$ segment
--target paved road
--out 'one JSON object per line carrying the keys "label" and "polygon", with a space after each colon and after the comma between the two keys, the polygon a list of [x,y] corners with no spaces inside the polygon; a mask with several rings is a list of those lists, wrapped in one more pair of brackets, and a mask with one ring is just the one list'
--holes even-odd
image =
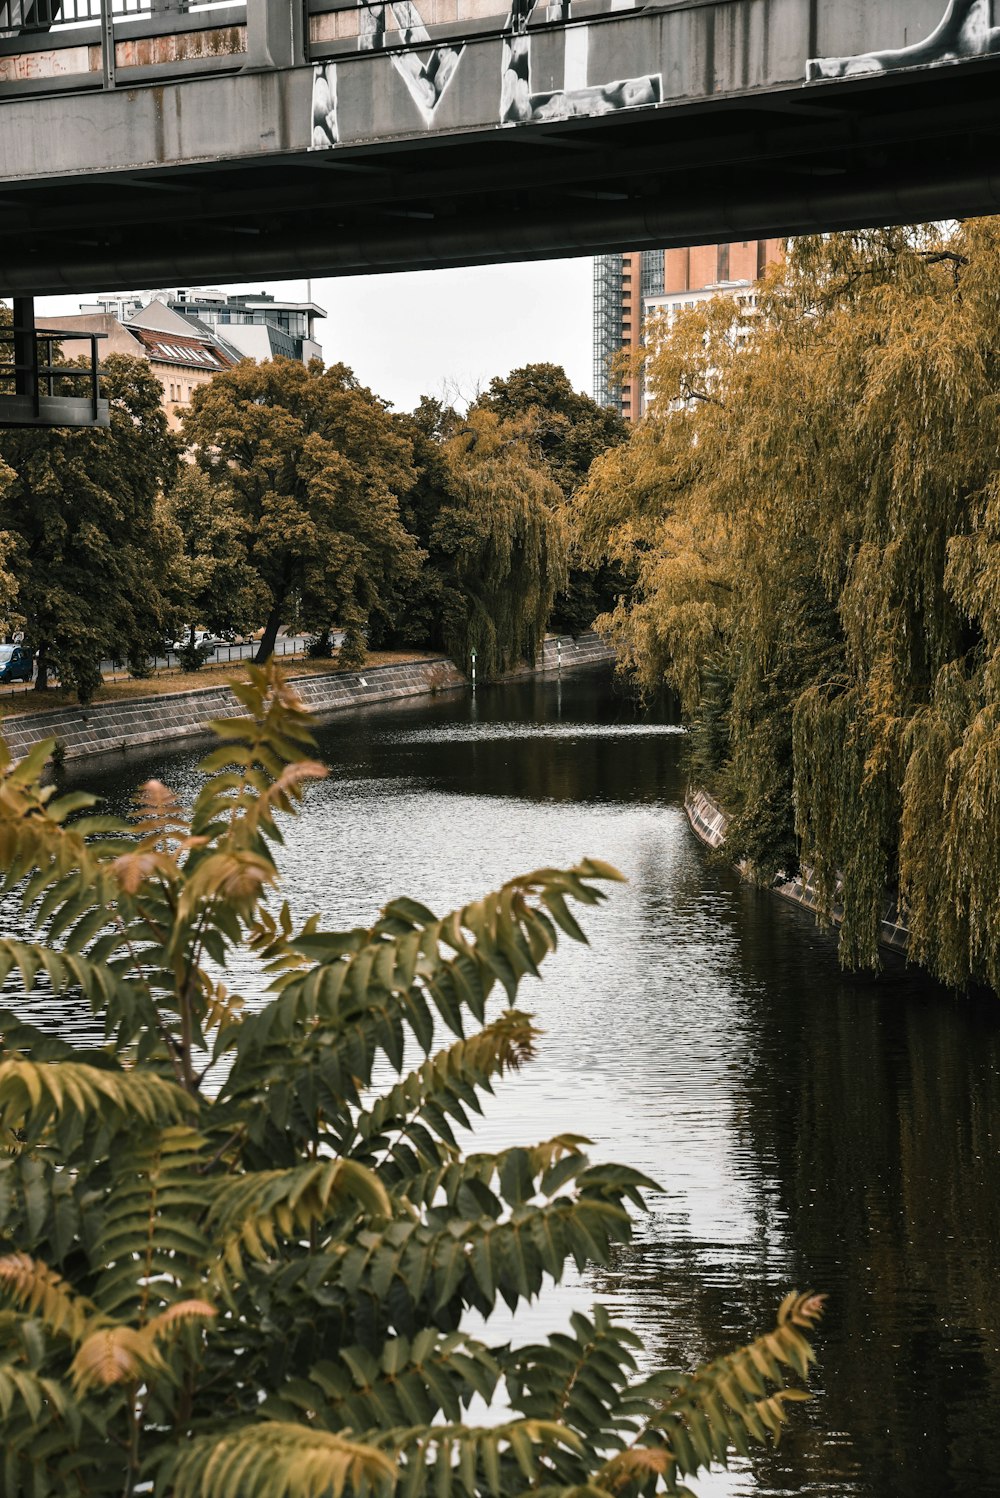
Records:
{"label": "paved road", "polygon": [[[209,663],[223,663],[251,659],[257,648],[257,641],[243,645],[223,645],[216,648],[208,658]],[[276,642],[275,653],[279,657],[284,654],[295,654],[305,649],[307,637],[300,635],[279,636]],[[153,663],[155,671],[176,667],[178,662],[175,651],[166,656],[157,656]],[[108,659],[101,662],[102,674],[108,676],[125,673],[122,664]],[[334,644],[339,644],[343,637],[342,632],[334,632]]]}

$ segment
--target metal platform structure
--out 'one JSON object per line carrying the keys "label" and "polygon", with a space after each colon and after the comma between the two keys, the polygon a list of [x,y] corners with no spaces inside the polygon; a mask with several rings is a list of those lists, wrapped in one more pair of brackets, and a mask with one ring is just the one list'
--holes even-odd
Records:
{"label": "metal platform structure", "polygon": [[[0,324],[0,427],[107,427],[111,424],[108,402],[100,397],[98,343],[103,334],[35,327],[33,298],[18,297],[13,299],[13,319],[9,325]],[[59,347],[62,339],[88,343],[90,353],[82,359],[69,362],[60,356]]]}

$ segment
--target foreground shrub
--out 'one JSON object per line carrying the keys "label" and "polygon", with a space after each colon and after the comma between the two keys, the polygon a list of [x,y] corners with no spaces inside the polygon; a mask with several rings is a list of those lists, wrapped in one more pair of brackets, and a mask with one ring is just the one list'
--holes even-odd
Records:
{"label": "foreground shrub", "polygon": [[[498,1153],[463,1155],[455,1138],[499,1078],[531,1058],[538,1032],[515,1004],[519,984],[556,946],[557,929],[583,939],[567,901],[596,905],[616,871],[596,861],[526,875],[441,920],[412,899],[392,901],[371,928],[333,934],[271,906],[279,815],[294,812],[307,782],[320,777],[305,712],[272,666],[234,687],[248,715],[213,724],[220,745],[203,762],[206,778],[190,816],[163,784],[146,784],[130,825],[92,815],[93,798],[41,786],[48,744],[15,765],[0,742],[0,860],[6,892],[36,929],[37,941],[0,938],[0,979],[86,999],[105,1024],[107,1046],[83,1051],[3,1010],[0,1062],[0,1424],[4,1498],[151,1492],[181,1498],[455,1494],[634,1495],[670,1490],[735,1447],[778,1435],[788,1401],[806,1397],[785,1375],[807,1373],[818,1298],[789,1295],[770,1334],[694,1374],[637,1374],[637,1339],[599,1308],[541,1346],[495,1346],[462,1330],[463,1313],[519,1305],[574,1263],[606,1263],[652,1183],[624,1166],[591,1164],[575,1135]],[[236,947],[252,951],[272,997],[253,1014],[216,977]],[[501,1423],[463,1423],[473,1397],[505,1404]],[[398,1080],[377,1091],[372,1077],[388,1063]]]}

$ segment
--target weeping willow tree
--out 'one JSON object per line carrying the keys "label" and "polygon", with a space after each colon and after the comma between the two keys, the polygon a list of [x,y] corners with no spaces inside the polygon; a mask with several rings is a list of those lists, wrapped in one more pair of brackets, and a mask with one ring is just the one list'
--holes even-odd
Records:
{"label": "weeping willow tree", "polygon": [[1000,986],[1000,912],[994,899],[1000,855],[998,780],[996,613],[1000,364],[995,332],[1000,314],[1000,227],[977,220],[948,230],[931,226],[797,240],[762,289],[756,314],[744,316],[725,298],[687,314],[651,340],[648,372],[657,407],[626,448],[608,454],[596,464],[583,497],[583,521],[591,550],[633,559],[639,578],[638,598],[604,620],[624,659],[650,687],[666,678],[679,690],[693,725],[698,764],[735,807],[734,846],[765,874],[800,857],[813,868],[827,907],[837,886],[845,908],[840,951],[847,964],[874,964],[885,887],[898,886],[910,914],[914,955],[949,982],[978,977]]}
{"label": "weeping willow tree", "polygon": [[428,545],[442,575],[443,617],[447,648],[456,660],[465,662],[475,648],[483,675],[494,676],[523,659],[533,663],[557,593],[566,581],[566,537],[562,514],[563,494],[535,446],[535,427],[529,417],[503,420],[490,410],[477,409],[443,447],[454,489],[437,512]]}
{"label": "weeping willow tree", "polygon": [[[598,861],[532,872],[442,918],[411,898],[392,900],[370,926],[336,933],[273,902],[280,826],[322,770],[299,702],[272,665],[234,686],[246,716],[221,720],[192,811],[157,781],[142,788],[131,823],[97,818],[85,793],[58,794],[40,778],[51,742],[14,764],[0,739],[0,886],[30,939],[0,936],[0,980],[8,986],[88,1003],[105,1027],[106,1045],[86,1050],[28,1023],[11,1007],[0,1013],[0,1489],[6,1498],[91,1498],[152,1492],[165,1498],[508,1498],[638,1498],[689,1491],[685,1479],[755,1441],[776,1440],[813,1358],[808,1336],[822,1309],[816,1296],[789,1294],[771,1332],[693,1372],[639,1369],[640,1339],[598,1307],[543,1341],[519,1346],[489,1336],[492,1309],[531,1301],[572,1264],[608,1263],[652,1183],[630,1168],[588,1160],[585,1140],[567,1133],[529,1147],[466,1154],[459,1142],[490,1092],[535,1053],[540,1033],[515,1001],[563,934],[583,940],[570,903],[593,908],[617,873]],[[219,977],[237,956],[256,970],[269,1000],[251,1013]],[[476,1402],[501,1404],[492,1420],[468,1418]]]}

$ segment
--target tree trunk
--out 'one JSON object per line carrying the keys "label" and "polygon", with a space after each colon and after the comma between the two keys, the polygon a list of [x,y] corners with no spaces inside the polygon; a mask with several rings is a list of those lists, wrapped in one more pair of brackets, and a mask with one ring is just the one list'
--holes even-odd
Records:
{"label": "tree trunk", "polygon": [[43,692],[48,690],[48,673],[47,648],[44,642],[40,645],[37,656],[36,674],[34,690]]}
{"label": "tree trunk", "polygon": [[366,656],[366,643],[364,634],[360,626],[356,623],[348,623],[345,629],[343,638],[339,651],[339,660],[342,665],[354,669],[364,667]]}
{"label": "tree trunk", "polygon": [[268,617],[254,660],[255,664],[262,664],[268,660],[273,653],[281,616],[284,600],[276,600]]}

